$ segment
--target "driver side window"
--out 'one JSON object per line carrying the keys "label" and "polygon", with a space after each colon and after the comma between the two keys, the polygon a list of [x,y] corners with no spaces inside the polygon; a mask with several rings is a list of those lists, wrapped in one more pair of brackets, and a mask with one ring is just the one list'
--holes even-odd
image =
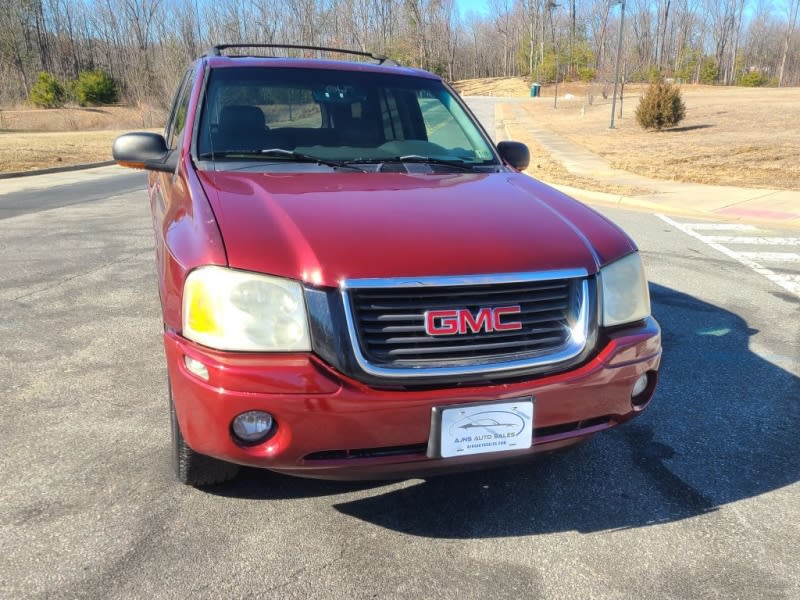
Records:
{"label": "driver side window", "polygon": [[168,124],[165,137],[168,149],[176,149],[179,137],[183,131],[185,126],[193,80],[193,70],[189,70],[185,75],[175,99]]}

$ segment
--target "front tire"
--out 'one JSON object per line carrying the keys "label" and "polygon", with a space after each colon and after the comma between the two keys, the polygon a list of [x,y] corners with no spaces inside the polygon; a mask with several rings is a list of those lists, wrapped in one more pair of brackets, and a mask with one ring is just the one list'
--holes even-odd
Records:
{"label": "front tire", "polygon": [[173,457],[173,463],[176,476],[181,483],[192,486],[200,487],[222,483],[234,478],[240,469],[238,465],[222,461],[196,452],[190,448],[183,437],[177,418],[170,384],[169,395],[169,400]]}

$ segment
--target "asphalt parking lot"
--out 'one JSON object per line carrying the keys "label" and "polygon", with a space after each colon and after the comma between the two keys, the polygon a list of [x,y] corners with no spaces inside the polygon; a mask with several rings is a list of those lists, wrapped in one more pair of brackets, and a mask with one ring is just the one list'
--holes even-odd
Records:
{"label": "asphalt parking lot", "polygon": [[[384,483],[337,483],[295,479],[248,469],[230,484],[199,491],[176,484],[170,472],[167,404],[149,211],[143,190],[131,191],[128,178],[93,195],[71,186],[40,193],[45,210],[31,196],[27,209],[0,215],[3,317],[0,321],[0,389],[3,399],[0,423],[0,547],[0,598],[280,597],[285,598],[796,598],[800,596],[800,449],[796,427],[800,417],[800,299],[652,214],[605,211],[639,241],[651,281],[654,313],[664,328],[664,365],[655,403],[641,418],[564,453],[519,466],[462,475]],[[4,196],[0,208],[21,200]]]}

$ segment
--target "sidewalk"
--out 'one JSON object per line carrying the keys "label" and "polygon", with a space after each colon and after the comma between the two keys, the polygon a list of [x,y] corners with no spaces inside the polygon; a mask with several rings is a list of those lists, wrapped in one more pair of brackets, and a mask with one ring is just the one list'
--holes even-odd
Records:
{"label": "sidewalk", "polygon": [[582,200],[628,207],[642,208],[656,212],[685,214],[730,220],[753,220],[769,222],[781,226],[800,227],[800,191],[759,189],[697,184],[653,179],[611,167],[606,160],[590,152],[584,147],[557,136],[551,131],[538,126],[512,101],[506,105],[512,109],[513,119],[501,119],[498,105],[496,124],[498,139],[515,139],[515,134],[522,129],[537,140],[557,160],[571,173],[603,182],[650,190],[651,194],[631,196],[624,196],[584,190],[557,185],[553,186]]}

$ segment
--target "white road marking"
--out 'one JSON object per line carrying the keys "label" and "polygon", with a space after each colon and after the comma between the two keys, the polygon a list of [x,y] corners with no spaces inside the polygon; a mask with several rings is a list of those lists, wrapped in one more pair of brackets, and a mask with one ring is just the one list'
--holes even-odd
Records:
{"label": "white road marking", "polygon": [[773,252],[738,252],[738,255],[754,261],[771,262],[773,261],[778,262],[800,262],[800,254],[795,253]]}
{"label": "white road marking", "polygon": [[684,227],[694,230],[728,231],[756,231],[757,227],[745,224],[730,224],[708,223],[683,223]]}
{"label": "white road marking", "polygon": [[681,223],[677,222],[662,214],[655,214],[658,218],[682,232],[706,244],[721,253],[733,259],[768,279],[775,284],[800,298],[800,283],[794,275],[779,274],[763,266],[760,261],[765,262],[764,259],[771,255],[788,255],[797,256],[793,253],[755,253],[737,252],[722,245],[719,240],[722,236],[705,236],[697,232]]}
{"label": "white road marking", "polygon": [[782,246],[800,246],[800,238],[775,237],[723,236],[704,236],[707,241],[722,244],[742,244],[759,245]]}
{"label": "white road marking", "polygon": [[798,362],[798,358],[794,356],[779,354],[773,352],[753,339],[751,339],[749,345],[749,350],[757,355],[761,358],[782,369],[790,370],[797,367]]}

